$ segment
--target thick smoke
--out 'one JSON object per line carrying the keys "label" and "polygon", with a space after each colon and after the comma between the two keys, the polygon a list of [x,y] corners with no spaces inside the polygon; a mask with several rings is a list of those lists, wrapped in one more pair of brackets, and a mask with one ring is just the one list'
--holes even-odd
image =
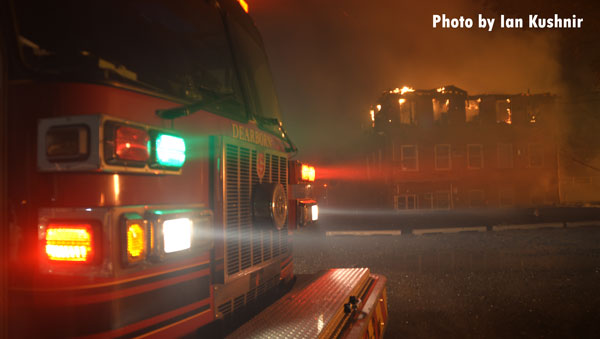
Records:
{"label": "thick smoke", "polygon": [[464,16],[476,19],[478,12],[490,17],[499,17],[499,13],[485,12],[483,5],[469,1],[402,1],[390,0],[368,1],[324,1],[320,0],[292,1],[257,0],[250,2],[250,11],[263,35],[279,94],[285,121],[290,134],[301,150],[298,159],[323,163],[342,160],[345,154],[352,154],[360,141],[361,127],[369,124],[369,107],[384,90],[405,85],[425,89],[453,84],[471,93],[494,92],[511,93],[528,92],[560,92],[560,69],[557,60],[559,33],[555,31],[507,30],[496,28],[491,32],[474,27],[470,29],[432,29],[432,15],[444,13],[449,16]]}

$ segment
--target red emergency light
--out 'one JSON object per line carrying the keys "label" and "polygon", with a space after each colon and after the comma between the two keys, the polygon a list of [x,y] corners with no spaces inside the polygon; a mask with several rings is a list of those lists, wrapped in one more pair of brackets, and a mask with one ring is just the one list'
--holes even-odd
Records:
{"label": "red emergency light", "polygon": [[61,224],[57,223],[48,225],[46,229],[45,242],[45,252],[49,260],[54,261],[81,262],[91,262],[94,254],[92,228],[91,224]]}
{"label": "red emergency light", "polygon": [[141,167],[150,159],[150,136],[146,129],[141,127],[124,124],[117,122],[108,122],[105,126],[105,158],[108,163]]}
{"label": "red emergency light", "polygon": [[126,126],[120,126],[116,128],[115,135],[115,154],[118,159],[144,162],[148,160],[150,153],[149,151],[150,147],[150,138],[147,132],[143,129]]}

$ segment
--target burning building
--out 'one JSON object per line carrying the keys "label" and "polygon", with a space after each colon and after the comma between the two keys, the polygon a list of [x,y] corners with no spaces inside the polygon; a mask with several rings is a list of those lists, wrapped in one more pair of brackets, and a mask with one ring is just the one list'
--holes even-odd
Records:
{"label": "burning building", "polygon": [[371,150],[367,160],[368,175],[383,177],[387,184],[388,205],[398,209],[444,209],[482,207],[520,207],[550,205],[559,203],[558,172],[558,144],[556,137],[555,96],[548,94],[493,94],[471,95],[456,86],[447,86],[430,90],[416,90],[406,87],[384,92],[370,111],[372,137],[378,140],[375,148]]}

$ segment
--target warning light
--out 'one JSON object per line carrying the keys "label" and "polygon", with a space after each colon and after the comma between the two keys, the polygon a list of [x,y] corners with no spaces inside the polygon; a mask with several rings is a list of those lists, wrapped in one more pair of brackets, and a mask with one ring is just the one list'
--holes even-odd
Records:
{"label": "warning light", "polygon": [[190,249],[191,245],[193,222],[188,218],[180,218],[163,221],[164,253],[170,253]]}
{"label": "warning light", "polygon": [[171,135],[158,133],[156,140],[156,160],[159,165],[167,167],[181,167],[184,163],[186,158],[185,153],[186,149],[185,142],[183,138]]}
{"label": "warning light", "polygon": [[58,224],[50,224],[46,230],[46,239],[45,250],[49,260],[58,261],[90,262],[93,254],[91,225],[87,224],[66,225]]}
{"label": "warning light", "polygon": [[143,258],[146,253],[146,232],[144,227],[138,223],[133,223],[128,226],[127,231],[127,250],[128,258],[130,262],[134,262],[139,260]]}
{"label": "warning light", "polygon": [[150,146],[149,141],[150,139],[148,134],[145,130],[128,126],[119,126],[115,132],[115,152],[117,157],[122,160],[141,161],[146,162],[149,158],[149,152]]}
{"label": "warning light", "polygon": [[238,0],[238,2],[245,12],[248,13],[249,11],[249,7],[247,3],[245,2],[247,1],[242,0]]}
{"label": "warning light", "polygon": [[307,165],[303,164],[301,168],[301,176],[303,181],[307,181],[314,182],[315,180],[315,168],[312,166]]}
{"label": "warning light", "polygon": [[46,146],[46,155],[49,161],[73,161],[85,159],[89,153],[89,144],[88,146],[89,131],[87,127],[82,125],[73,125],[69,126],[58,126],[52,127],[47,131],[45,140]]}

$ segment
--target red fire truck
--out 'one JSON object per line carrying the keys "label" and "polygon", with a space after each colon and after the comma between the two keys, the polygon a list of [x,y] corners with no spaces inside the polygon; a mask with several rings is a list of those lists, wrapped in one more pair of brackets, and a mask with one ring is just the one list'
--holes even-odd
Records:
{"label": "red fire truck", "polygon": [[333,269],[295,282],[291,241],[294,230],[318,221],[318,207],[309,187],[315,179],[315,168],[289,159],[297,152],[283,125],[261,38],[247,13],[246,2],[227,0],[170,1],[45,1],[22,0],[1,2],[2,75],[8,74],[5,90],[7,155],[3,175],[7,176],[4,209],[6,217],[1,240],[6,241],[1,295],[8,298],[2,309],[8,318],[3,333],[9,337],[176,337],[225,328],[240,314],[281,297],[232,336],[345,337],[381,337],[387,318],[384,277],[372,274],[366,269]]}

